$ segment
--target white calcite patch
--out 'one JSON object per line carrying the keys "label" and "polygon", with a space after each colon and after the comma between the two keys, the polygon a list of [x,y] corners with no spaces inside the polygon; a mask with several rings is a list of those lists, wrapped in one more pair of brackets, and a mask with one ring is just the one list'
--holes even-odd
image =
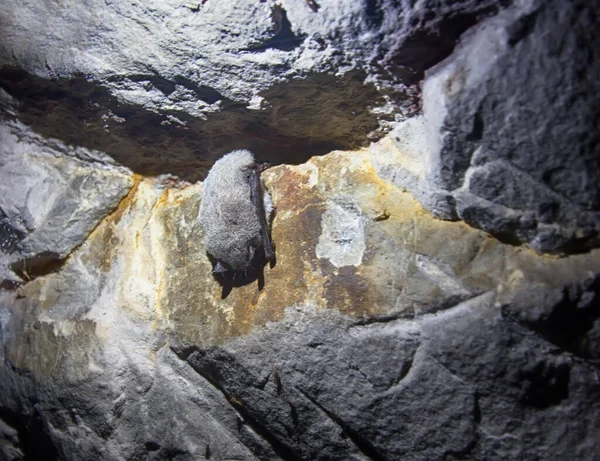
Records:
{"label": "white calcite patch", "polygon": [[354,202],[340,198],[329,201],[321,222],[322,231],[316,249],[317,258],[328,259],[335,267],[352,266],[357,266],[361,264],[366,246],[364,225],[362,211]]}

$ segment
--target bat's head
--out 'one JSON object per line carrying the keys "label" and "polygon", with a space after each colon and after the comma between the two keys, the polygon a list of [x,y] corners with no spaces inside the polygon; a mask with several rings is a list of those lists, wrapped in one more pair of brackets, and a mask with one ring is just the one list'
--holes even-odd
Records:
{"label": "bat's head", "polygon": [[222,258],[218,258],[213,271],[216,274],[222,275],[226,272],[244,272],[251,267],[255,254],[255,248],[251,245],[245,246],[241,246],[232,245],[226,255]]}

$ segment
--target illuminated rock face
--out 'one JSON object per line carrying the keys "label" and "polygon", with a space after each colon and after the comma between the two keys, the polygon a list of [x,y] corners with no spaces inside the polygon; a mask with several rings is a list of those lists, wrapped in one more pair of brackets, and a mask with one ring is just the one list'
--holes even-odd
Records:
{"label": "illuminated rock face", "polygon": [[388,139],[371,148],[381,175],[398,186],[411,190],[431,212],[445,219],[458,218],[507,240],[526,243],[539,252],[571,252],[597,246],[600,226],[600,161],[597,124],[600,113],[600,85],[592,49],[587,44],[598,43],[600,36],[592,25],[595,15],[592,7],[579,2],[566,5],[560,2],[529,3],[521,9],[508,9],[466,33],[452,56],[428,71],[423,86],[423,115],[398,124]]}
{"label": "illuminated rock face", "polygon": [[419,111],[419,82],[425,70],[451,52],[460,33],[507,3],[501,0],[420,1],[408,6],[407,2],[338,0],[324,2],[257,0],[130,2],[120,0],[91,2],[84,6],[48,2],[5,0],[0,11],[0,86],[22,103],[13,109],[21,121],[42,135],[61,139],[65,143],[103,151],[142,175],[169,173],[191,181],[201,180],[217,158],[235,149],[250,149],[272,163],[300,163],[317,154],[369,145],[369,139],[380,138],[397,118],[405,118]]}
{"label": "illuminated rock face", "polygon": [[[593,140],[593,55],[583,62],[575,51],[597,42],[588,7],[572,2],[522,2],[484,20],[482,14],[496,12],[497,2],[416,2],[403,17],[394,2],[257,2],[208,2],[147,7],[108,1],[89,8],[45,5],[48,28],[35,35],[26,13],[44,4],[8,2],[2,21],[0,201],[0,460],[53,460],[276,460],[595,459],[599,451],[600,253],[596,246],[598,182]],[[199,179],[217,156],[236,147],[251,148],[276,163],[262,174],[276,208],[272,231],[277,263],[240,280],[215,279],[197,218],[203,191]],[[429,70],[423,85],[423,114],[412,116],[408,96],[420,98],[415,78],[451,51],[432,31],[460,32],[479,19],[448,59]],[[355,73],[372,55],[383,54],[368,76],[380,86],[365,86]],[[365,148],[367,133],[395,117],[391,133]],[[392,112],[366,110],[372,99],[386,96]],[[183,75],[201,88],[188,97]],[[49,81],[44,61],[64,77]],[[539,95],[554,94],[562,89],[546,108]],[[562,114],[569,100],[577,116]],[[342,80],[326,73],[349,70]],[[554,23],[563,35],[547,34]],[[546,76],[541,68],[562,69]]]}

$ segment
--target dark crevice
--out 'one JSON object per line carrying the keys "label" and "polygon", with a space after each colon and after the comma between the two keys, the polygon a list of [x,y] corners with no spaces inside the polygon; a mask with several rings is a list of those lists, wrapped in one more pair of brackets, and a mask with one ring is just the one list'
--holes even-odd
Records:
{"label": "dark crevice", "polygon": [[508,38],[508,42],[511,47],[515,45],[533,32],[536,24],[537,12],[536,12],[525,15],[517,21],[512,24],[507,28]]}
{"label": "dark crevice", "polygon": [[393,322],[402,318],[410,318],[413,316],[403,313],[401,314],[393,314],[377,315],[375,316],[362,318],[353,322],[351,327],[365,326],[377,323],[389,323]]}
{"label": "dark crevice", "polygon": [[502,315],[533,331],[549,342],[584,359],[600,360],[600,345],[590,339],[588,335],[600,317],[600,277],[597,276],[591,281],[565,287],[562,292],[562,299],[553,306],[549,312],[540,314],[535,320],[522,319],[519,312],[513,312],[510,305],[502,307]]}
{"label": "dark crevice", "polygon": [[383,23],[384,15],[384,8],[380,5],[378,0],[366,0],[365,5],[365,12],[369,26],[374,29],[379,29]]}
{"label": "dark crevice", "polygon": [[26,234],[12,226],[9,219],[0,207],[0,251],[6,253],[10,253],[14,252],[17,248],[17,244],[24,238]]}
{"label": "dark crevice", "polygon": [[573,238],[573,240],[568,242],[557,249],[552,251],[548,250],[548,252],[553,253],[551,252],[567,255],[584,254],[589,253],[592,249],[600,246],[600,235],[594,231],[590,231],[589,235],[582,238]]}
{"label": "dark crevice", "polygon": [[331,419],[335,423],[341,428],[343,432],[365,456],[374,461],[387,461],[387,458],[374,447],[371,442],[365,439],[359,432],[359,431],[353,428],[345,422],[333,412],[328,410],[324,407],[314,398],[309,395],[300,388],[296,387],[297,390]]}
{"label": "dark crevice", "polygon": [[305,0],[310,9],[314,12],[317,13],[321,7],[319,3],[315,0]]}
{"label": "dark crevice", "polygon": [[5,407],[0,407],[0,418],[5,424],[17,432],[18,444],[13,444],[14,448],[20,450],[23,454],[23,455],[27,456],[26,449],[28,445],[28,435],[26,425],[23,423],[21,418],[13,411]]}
{"label": "dark crevice", "polygon": [[532,406],[538,409],[545,409],[558,404],[569,397],[570,365],[566,363],[562,363],[557,365],[544,362],[536,364],[533,370],[522,371],[520,375],[520,380],[524,385],[523,393],[520,399],[520,403],[525,406]]}
{"label": "dark crevice", "polygon": [[407,376],[411,369],[413,365],[414,361],[414,355],[416,354],[416,350],[415,352],[410,359],[406,360],[403,362],[399,373],[397,378],[391,387],[396,386]]}
{"label": "dark crevice", "polygon": [[273,381],[275,385],[277,394],[281,394],[283,389],[283,388],[279,374],[278,370],[275,368],[273,372]]}
{"label": "dark crevice", "polygon": [[[211,88],[196,84],[184,76],[168,80],[152,74],[111,77],[113,84],[122,81],[148,82],[148,91],[157,89],[171,98],[177,84],[193,92],[198,99],[209,103],[220,101],[220,112],[206,113],[206,120],[181,111],[158,112],[124,102],[110,93],[109,89],[80,75],[48,80],[30,75],[17,68],[1,68],[0,85],[18,102],[13,109],[17,119],[45,138],[55,138],[66,144],[105,152],[117,162],[144,176],[172,174],[191,182],[202,180],[217,158],[235,149],[248,149],[254,152],[257,158],[273,164],[301,164],[316,155],[322,155],[336,149],[349,150],[368,145],[367,135],[377,129],[379,120],[389,116],[372,114],[370,108],[384,105],[385,101],[374,85],[364,83],[365,73],[351,72],[342,77],[324,74],[311,74],[302,79],[276,84],[261,94],[265,102],[261,110],[248,109],[244,104],[229,100]],[[2,116],[10,120],[14,116],[7,111]]]}
{"label": "dark crevice", "polygon": [[406,85],[411,85],[415,84],[424,78],[425,71],[440,62],[452,53],[461,34],[469,28],[476,24],[478,19],[476,15],[466,14],[448,18],[440,22],[438,26],[424,29],[418,28],[402,45],[396,53],[386,59],[390,66],[391,73]]}
{"label": "dark crevice", "polygon": [[[468,12],[452,11],[441,17],[437,12],[425,7],[420,15],[414,15],[411,22],[414,31],[398,49],[388,54],[383,61],[387,68],[389,73],[407,85],[413,85],[423,79],[426,70],[441,62],[453,52],[458,41],[463,33],[476,24],[511,4],[512,1],[482,2],[482,5],[475,11]],[[368,4],[376,4],[376,0],[369,0]]]}
{"label": "dark crevice", "polygon": [[153,452],[159,450],[161,446],[157,442],[151,441],[149,441],[145,443],[146,450],[149,452]]}
{"label": "dark crevice", "polygon": [[285,9],[278,5],[275,5],[272,9],[272,17],[275,27],[275,32],[274,36],[261,44],[247,49],[245,51],[257,52],[256,53],[265,51],[269,49],[277,49],[283,51],[291,51],[301,45],[305,37],[301,35],[296,35],[293,33],[291,24],[288,18]]}
{"label": "dark crevice", "polygon": [[533,326],[540,333],[559,346],[580,356],[588,358],[600,351],[590,351],[585,340],[587,332],[591,330],[596,319],[600,318],[600,278],[597,278],[589,290],[581,291],[574,293],[567,288],[564,291],[563,299],[552,311],[548,319]]}
{"label": "dark crevice", "polygon": [[471,142],[475,142],[479,141],[483,138],[484,130],[483,110],[481,106],[480,106],[475,114],[473,118],[473,127],[470,133],[466,135],[466,140]]}
{"label": "dark crevice", "polygon": [[29,258],[22,259],[11,264],[11,270],[21,278],[26,281],[31,281],[38,277],[44,276],[59,271],[65,264],[68,258],[60,258],[60,255],[54,252],[46,251]]}
{"label": "dark crevice", "polygon": [[170,349],[176,354],[178,358],[186,362],[190,355],[200,350],[196,345],[173,344]]}
{"label": "dark crevice", "polygon": [[4,279],[0,281],[0,290],[6,290],[10,291],[15,290],[21,286],[23,285],[23,283],[15,280],[5,279]]}
{"label": "dark crevice", "polygon": [[36,408],[30,416],[20,415],[8,408],[4,407],[0,407],[0,418],[9,426],[17,432],[19,445],[17,448],[20,449],[24,456],[24,461],[55,461],[59,459],[57,450],[52,440],[45,422],[40,412]]}
{"label": "dark crevice", "polygon": [[[251,382],[257,381],[235,363],[235,358],[220,350],[205,351],[198,348],[192,351],[190,347],[172,346],[172,350],[181,358],[187,356],[184,360],[201,376],[225,397],[227,401],[253,430],[257,434],[266,442],[283,461],[299,461],[304,458],[290,444],[273,434],[262,419],[256,409],[249,406],[242,396],[238,395],[229,389],[228,381],[224,374],[233,374],[238,385],[244,386],[243,382],[246,381],[247,390],[252,390]],[[282,428],[289,434],[291,430],[282,424]],[[247,445],[250,450],[255,451],[255,446]]]}

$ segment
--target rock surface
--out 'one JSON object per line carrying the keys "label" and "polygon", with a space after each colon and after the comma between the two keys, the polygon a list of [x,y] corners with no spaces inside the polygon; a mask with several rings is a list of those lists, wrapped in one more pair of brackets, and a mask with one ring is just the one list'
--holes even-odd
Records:
{"label": "rock surface", "polygon": [[[218,460],[460,460],[600,459],[600,285],[598,141],[597,7],[585,1],[375,1],[329,0],[146,2],[109,0],[80,3],[4,0],[0,20],[0,460]],[[220,154],[246,147],[276,165],[262,174],[276,207],[272,230],[277,262],[240,279],[215,279],[198,220],[203,184],[198,182]]]}
{"label": "rock surface", "polygon": [[70,148],[54,140],[45,140],[20,124],[7,124],[0,126],[0,175],[3,179],[0,185],[0,216],[2,239],[0,258],[0,281],[4,285],[15,280],[10,274],[9,267],[26,280],[56,270],[71,251],[83,243],[89,234],[100,221],[116,207],[132,186],[131,174],[121,168],[101,163],[102,155],[82,149]]}
{"label": "rock surface", "polygon": [[[578,459],[593,459],[599,448],[593,435],[599,426],[598,392],[600,260],[598,252],[561,258],[539,256],[529,250],[504,244],[464,223],[437,220],[408,195],[378,179],[367,150],[316,157],[302,166],[276,166],[264,174],[277,208],[272,234],[277,247],[277,264],[250,279],[222,285],[212,277],[197,218],[202,185],[167,187],[164,182],[138,179],[128,195],[68,259],[60,271],[36,279],[1,297],[3,360],[0,399],[5,422],[17,435],[18,443],[4,444],[36,459],[338,459],[499,459],[564,457],[577,452]],[[38,449],[55,455],[35,458]]]}
{"label": "rock surface", "polygon": [[20,103],[15,110],[21,120],[42,135],[58,138],[65,143],[104,151],[137,173],[148,175],[171,173],[192,181],[200,180],[217,158],[232,150],[246,148],[259,153],[270,163],[300,163],[315,155],[342,148],[349,149],[368,144],[367,134],[379,138],[396,117],[405,118],[418,111],[418,82],[425,69],[450,53],[459,35],[475,22],[499,10],[504,0],[421,1],[417,2],[335,0],[231,1],[92,1],[83,6],[71,3],[5,0],[0,16],[0,86]]}
{"label": "rock surface", "polygon": [[445,219],[459,218],[509,241],[526,242],[538,252],[566,252],[597,246],[600,226],[600,142],[598,131],[600,116],[600,70],[597,53],[600,35],[595,24],[598,6],[588,2],[533,1],[504,11],[466,33],[452,56],[428,72],[423,87],[423,117],[412,118],[396,127],[388,140],[373,148],[373,155],[382,176],[399,186],[412,191],[431,212]]}

